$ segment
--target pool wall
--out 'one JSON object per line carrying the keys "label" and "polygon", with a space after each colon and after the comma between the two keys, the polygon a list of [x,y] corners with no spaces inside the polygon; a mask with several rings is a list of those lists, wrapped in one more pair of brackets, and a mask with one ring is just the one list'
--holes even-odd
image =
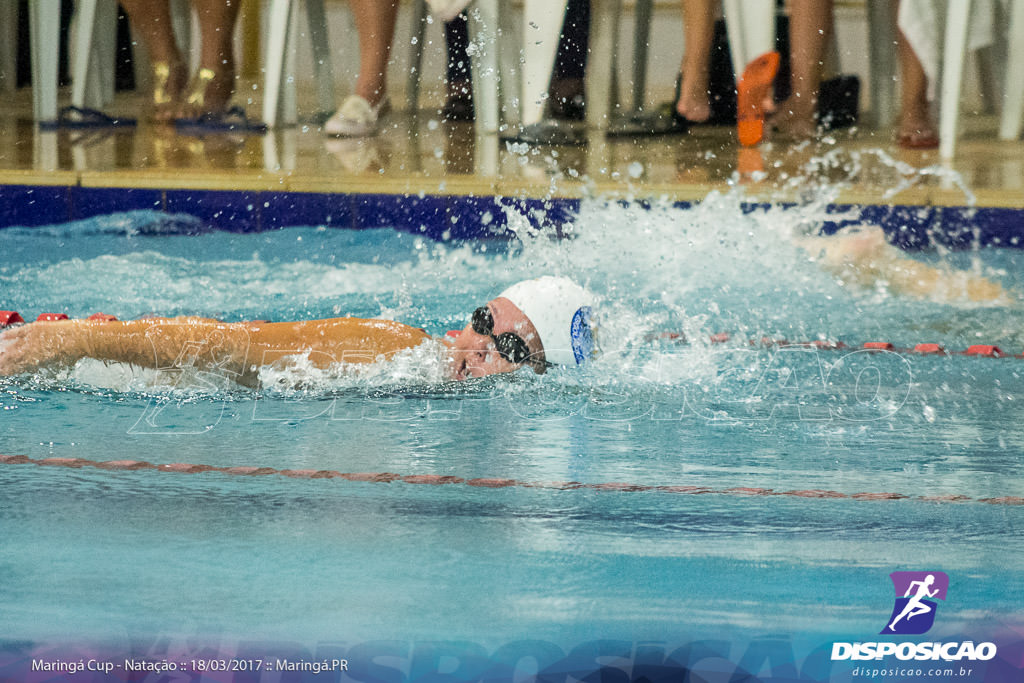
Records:
{"label": "pool wall", "polygon": [[[429,194],[333,193],[284,191],[134,188],[28,185],[0,185],[0,228],[50,225],[124,211],[147,210],[196,216],[212,229],[236,232],[256,232],[294,226],[323,226],[347,229],[393,227],[402,231],[420,233],[437,240],[509,239],[508,215],[521,214],[534,226],[550,226],[556,229],[579,214],[581,199],[560,197],[546,199],[517,197]],[[843,214],[843,220],[822,225],[825,232],[833,232],[847,223],[862,222],[881,225],[897,245],[912,250],[935,242],[949,247],[994,246],[1024,248],[1024,208],[996,207],[938,206],[904,204],[836,204],[828,206],[828,213]],[[751,201],[745,206],[751,211],[766,204]],[[677,207],[688,207],[692,202],[674,202]],[[850,221],[851,211],[860,217]]]}

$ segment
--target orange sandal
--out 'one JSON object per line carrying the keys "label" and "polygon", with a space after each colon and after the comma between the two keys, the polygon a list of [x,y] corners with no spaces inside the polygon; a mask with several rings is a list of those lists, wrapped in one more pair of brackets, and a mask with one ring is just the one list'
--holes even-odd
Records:
{"label": "orange sandal", "polygon": [[780,64],[780,55],[776,52],[770,52],[762,55],[747,65],[737,87],[738,93],[737,109],[738,135],[741,146],[751,146],[758,144],[763,138],[766,112],[764,104],[770,94]]}

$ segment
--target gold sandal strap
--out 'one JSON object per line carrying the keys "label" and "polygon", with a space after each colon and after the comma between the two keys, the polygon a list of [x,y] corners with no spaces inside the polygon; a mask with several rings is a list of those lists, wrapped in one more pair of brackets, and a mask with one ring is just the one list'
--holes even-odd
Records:
{"label": "gold sandal strap", "polygon": [[206,92],[210,83],[214,80],[216,76],[215,72],[211,69],[203,67],[198,70],[186,101],[188,105],[201,109],[205,106]]}

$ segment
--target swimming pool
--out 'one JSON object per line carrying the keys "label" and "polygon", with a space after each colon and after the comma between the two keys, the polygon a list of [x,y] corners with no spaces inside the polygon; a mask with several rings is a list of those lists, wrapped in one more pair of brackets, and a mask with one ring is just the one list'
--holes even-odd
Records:
{"label": "swimming pool", "polygon": [[[23,671],[38,651],[130,652],[151,658],[283,652],[312,661],[343,655],[354,668],[330,673],[337,680],[478,680],[499,661],[504,674],[546,672],[545,680],[574,680],[602,665],[628,679],[672,660],[714,680],[744,672],[782,679],[848,679],[854,662],[828,662],[832,642],[876,640],[893,606],[893,570],[943,571],[951,584],[928,640],[1000,639],[1003,654],[988,664],[992,676],[1020,674],[1012,643],[1019,647],[1024,576],[1021,359],[860,351],[864,342],[937,343],[950,350],[991,343],[1013,355],[1024,351],[1024,312],[1017,297],[987,304],[896,296],[884,286],[845,286],[791,242],[795,227],[820,220],[814,209],[775,206],[753,211],[730,193],[690,207],[586,201],[560,241],[508,218],[520,238],[447,243],[388,229],[353,231],[302,226],[244,235],[213,230],[189,216],[132,211],[61,225],[0,230],[0,308],[84,316],[100,310],[120,316],[202,314],[228,320],[360,316],[402,320],[438,335],[464,325],[468,312],[520,278],[551,272],[574,276],[601,297],[600,359],[585,369],[447,383],[425,353],[354,371],[265,373],[258,392],[197,374],[144,372],[85,361],[69,372],[0,379],[0,453],[28,456],[34,463],[1,465],[0,648],[9,656],[3,674]],[[1015,292],[1024,291],[1020,250],[984,249],[913,256],[985,275]],[[93,464],[115,460],[199,464],[236,471],[105,470]],[[848,347],[760,344],[762,339],[845,343]],[[282,469],[390,476],[312,478]],[[79,458],[78,467],[33,465],[48,458]]]}

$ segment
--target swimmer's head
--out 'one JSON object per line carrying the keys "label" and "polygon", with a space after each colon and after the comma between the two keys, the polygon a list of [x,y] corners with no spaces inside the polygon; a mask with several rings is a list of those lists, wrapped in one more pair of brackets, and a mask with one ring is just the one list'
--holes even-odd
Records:
{"label": "swimmer's head", "polygon": [[497,297],[509,300],[531,321],[540,339],[545,361],[552,364],[573,366],[583,364],[592,356],[595,350],[594,339],[593,314],[594,296],[567,277],[544,276],[514,284]]}
{"label": "swimmer's head", "polygon": [[568,278],[546,276],[521,282],[508,288],[497,297],[474,311],[470,324],[457,336],[453,357],[455,377],[461,378],[513,371],[526,364],[540,374],[551,365],[575,366],[584,363],[595,351],[592,307],[594,296]]}

